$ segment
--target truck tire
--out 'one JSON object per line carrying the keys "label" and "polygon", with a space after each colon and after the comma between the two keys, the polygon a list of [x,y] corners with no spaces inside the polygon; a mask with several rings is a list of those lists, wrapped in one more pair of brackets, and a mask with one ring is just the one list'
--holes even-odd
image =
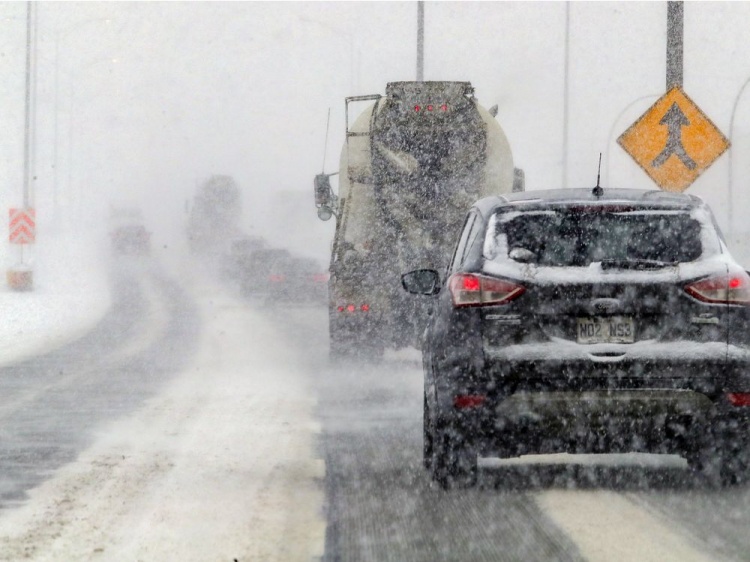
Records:
{"label": "truck tire", "polygon": [[332,364],[339,364],[344,361],[350,360],[352,356],[350,351],[347,346],[343,345],[342,342],[331,333],[329,345],[329,362]]}
{"label": "truck tire", "polygon": [[369,363],[379,363],[382,359],[384,353],[385,347],[384,343],[378,339],[374,338],[370,338],[364,333],[347,333],[343,338],[340,330],[334,322],[329,322],[329,359],[331,363],[339,363],[343,361],[359,361]]}
{"label": "truck tire", "polygon": [[385,348],[383,342],[361,341],[358,349],[355,355],[360,361],[372,364],[377,364],[381,362],[384,354]]}

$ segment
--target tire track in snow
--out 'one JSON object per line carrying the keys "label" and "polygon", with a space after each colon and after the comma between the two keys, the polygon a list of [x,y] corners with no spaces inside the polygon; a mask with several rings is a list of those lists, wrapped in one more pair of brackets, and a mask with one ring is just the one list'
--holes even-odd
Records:
{"label": "tire track in snow", "polygon": [[708,546],[698,542],[686,531],[634,503],[623,494],[611,491],[551,490],[537,494],[535,499],[540,508],[572,539],[586,559],[592,562],[606,561],[611,562],[714,562],[720,559],[715,554],[704,551]]}
{"label": "tire track in snow", "polygon": [[169,318],[166,305],[162,300],[157,282],[150,275],[137,280],[139,301],[137,310],[144,311],[131,329],[132,335],[128,338],[123,338],[119,346],[107,350],[109,354],[101,356],[100,360],[67,372],[61,371],[55,376],[45,378],[43,383],[38,385],[27,385],[18,388],[18,393],[10,400],[6,400],[0,407],[0,421],[20,411],[28,408],[46,395],[70,387],[80,380],[89,377],[93,373],[111,370],[130,357],[134,357],[147,351],[167,330]]}
{"label": "tire track in snow", "polygon": [[682,491],[658,490],[652,493],[630,493],[629,498],[636,504],[662,518],[677,522],[719,556],[724,557],[729,560],[742,561],[747,560],[750,547],[750,512],[747,507],[750,503],[750,487],[746,485],[731,486],[720,490],[702,489],[688,484]]}
{"label": "tire track in snow", "polygon": [[308,371],[318,390],[318,416],[323,425],[321,444],[326,463],[326,510],[327,518],[325,562],[371,561],[375,562],[500,561],[580,561],[575,547],[536,505],[528,494],[497,485],[491,474],[482,479],[479,489],[444,492],[432,485],[422,465],[421,448],[422,373],[419,360],[410,353],[391,355],[378,367],[352,363],[333,368],[328,363],[327,312],[325,308],[296,309],[285,307],[283,311],[296,349],[304,351],[308,359]]}

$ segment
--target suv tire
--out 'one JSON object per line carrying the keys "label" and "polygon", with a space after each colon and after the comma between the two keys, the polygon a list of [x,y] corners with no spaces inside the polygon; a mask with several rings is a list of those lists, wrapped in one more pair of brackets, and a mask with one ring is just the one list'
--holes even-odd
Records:
{"label": "suv tire", "polygon": [[433,446],[432,434],[430,425],[431,421],[428,403],[426,393],[423,398],[424,401],[423,406],[423,465],[425,469],[430,470],[432,466]]}
{"label": "suv tire", "polygon": [[432,449],[431,472],[432,479],[443,489],[462,488],[468,488],[476,485],[478,473],[478,462],[476,452],[472,449],[465,446],[453,432],[438,428],[431,436]]}
{"label": "suv tire", "polygon": [[748,452],[737,446],[733,440],[729,440],[723,443],[718,442],[712,446],[705,446],[688,457],[688,465],[696,474],[703,478],[709,487],[716,488],[725,487],[747,483],[750,479],[750,460]]}

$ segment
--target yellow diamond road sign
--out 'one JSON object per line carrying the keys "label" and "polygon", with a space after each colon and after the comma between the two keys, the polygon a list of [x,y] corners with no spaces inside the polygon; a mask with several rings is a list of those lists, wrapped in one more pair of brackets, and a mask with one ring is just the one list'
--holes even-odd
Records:
{"label": "yellow diamond road sign", "polygon": [[618,138],[618,142],[627,153],[632,157],[660,188],[667,191],[682,192],[729,147],[729,141],[687,95],[678,87],[674,87],[663,96]]}

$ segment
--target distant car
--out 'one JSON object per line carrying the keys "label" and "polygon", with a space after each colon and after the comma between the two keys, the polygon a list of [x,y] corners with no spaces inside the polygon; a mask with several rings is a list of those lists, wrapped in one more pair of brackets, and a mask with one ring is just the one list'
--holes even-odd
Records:
{"label": "distant car", "polygon": [[252,261],[254,252],[261,250],[267,247],[266,241],[260,237],[245,236],[234,240],[230,243],[227,253],[222,257],[221,268],[222,275],[227,278],[233,280],[241,278],[243,273]]}
{"label": "distant car", "polygon": [[328,300],[328,282],[329,276],[326,268],[319,261],[312,258],[300,257],[293,257],[289,266],[286,282],[287,299],[300,303],[317,304],[326,304]]}
{"label": "distant car", "polygon": [[424,396],[424,461],[434,480],[444,486],[476,482],[478,457],[508,457],[536,453],[598,453],[635,451],[684,455],[691,467],[717,485],[747,480],[750,430],[750,277],[729,253],[708,207],[698,197],[657,191],[568,189],[532,192],[482,199],[468,213],[445,280],[434,270],[416,270],[401,277],[408,292],[436,296],[423,344],[425,373]]}
{"label": "distant car", "polygon": [[288,250],[280,249],[265,248],[252,252],[244,263],[240,276],[240,285],[242,293],[247,296],[256,295],[265,295],[270,296],[281,291],[285,284],[288,265],[291,255]]}
{"label": "distant car", "polygon": [[285,249],[266,249],[254,251],[241,279],[243,294],[264,296],[269,303],[322,304],[328,301],[328,273],[316,259],[295,256]]}
{"label": "distant car", "polygon": [[151,234],[146,230],[145,226],[138,224],[131,224],[129,225],[121,225],[114,228],[110,233],[111,240],[113,251],[118,254],[143,255],[148,255],[150,252],[150,240]]}

